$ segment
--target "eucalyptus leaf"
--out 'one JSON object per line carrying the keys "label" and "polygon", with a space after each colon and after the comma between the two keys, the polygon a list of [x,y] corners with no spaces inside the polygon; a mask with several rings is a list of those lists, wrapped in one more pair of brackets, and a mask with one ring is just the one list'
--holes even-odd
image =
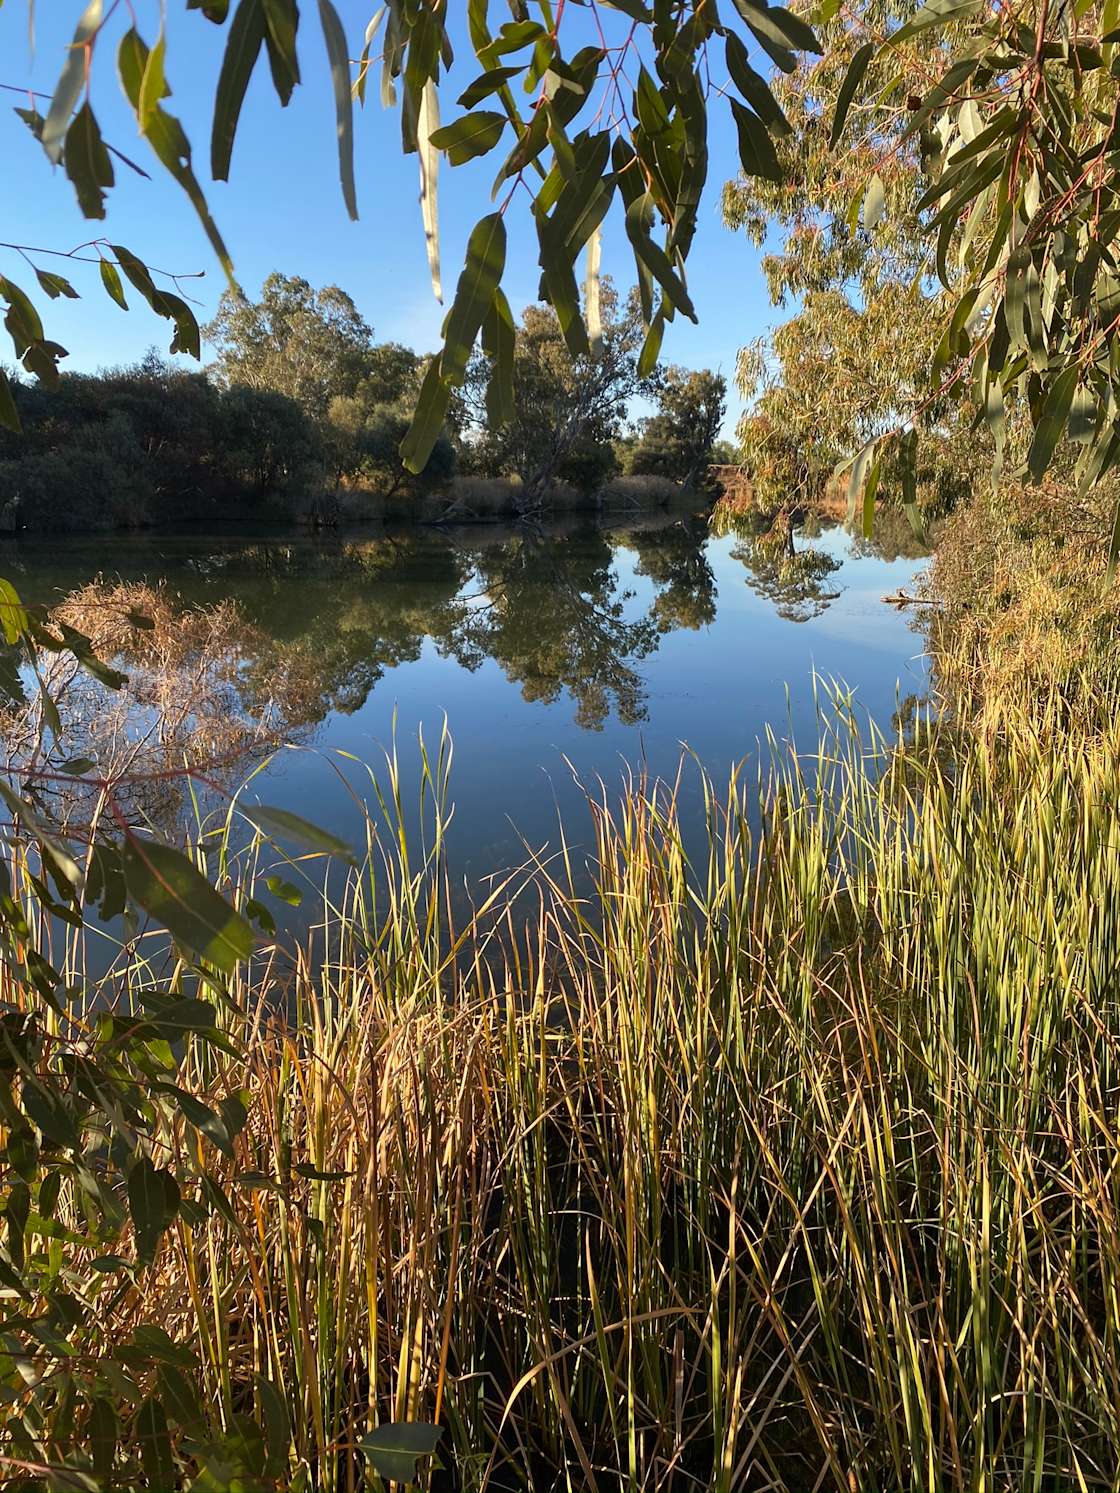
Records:
{"label": "eucalyptus leaf", "polygon": [[251,926],[215,890],[183,853],[159,842],[128,837],[122,862],[129,895],[188,950],[228,973],[252,952]]}
{"label": "eucalyptus leaf", "polygon": [[439,358],[432,358],[424,378],[410,426],[400,446],[400,456],[405,469],[417,475],[424,469],[447,416],[451,398],[451,387],[441,376]]}
{"label": "eucalyptus leaf", "polygon": [[296,842],[308,849],[341,858],[352,864],[356,863],[354,852],[346,842],[295,813],[283,808],[258,804],[249,804],[239,799],[238,809],[246,819],[265,834]]}
{"label": "eucalyptus leaf", "polygon": [[439,1427],[419,1422],[388,1422],[363,1437],[358,1445],[380,1477],[403,1484],[415,1482],[420,1460],[435,1454],[442,1432]]}
{"label": "eucalyptus leaf", "polygon": [[506,115],[494,111],[476,110],[462,116],[452,123],[437,130],[431,138],[432,144],[438,149],[446,152],[452,165],[458,165],[476,157],[487,153],[496,146],[507,124]]}
{"label": "eucalyptus leaf", "polygon": [[841,137],[851,104],[876,50],[875,43],[869,42],[858,48],[851,60],[838,94],[830,134],[829,145],[830,149],[835,147]]}
{"label": "eucalyptus leaf", "polygon": [[506,227],[501,213],[492,213],[483,218],[475,227],[468,242],[465,266],[460,276],[445,328],[444,345],[440,360],[440,378],[453,387],[463,380],[470,353],[499,286],[505,266],[506,246]]}
{"label": "eucalyptus leaf", "polygon": [[174,1461],[166,1412],[160,1400],[152,1394],[144,1400],[137,1417],[136,1430],[140,1442],[141,1462],[148,1487],[153,1490],[172,1489],[176,1484]]}
{"label": "eucalyptus leaf", "polygon": [[320,18],[329,61],[335,102],[340,177],[344,201],[350,218],[355,221],[358,217],[354,169],[353,110],[348,49],[344,29],[332,0],[319,0]]}
{"label": "eucalyptus leaf", "polygon": [[417,125],[417,143],[421,185],[421,204],[430,275],[436,301],[442,301],[438,200],[439,147],[434,137],[440,133],[440,115],[437,89],[434,81],[429,80],[422,92]]}
{"label": "eucalyptus leaf", "polygon": [[80,18],[71,43],[67,50],[67,56],[39,137],[42,145],[51,161],[56,164],[61,160],[65,138],[85,84],[87,61],[91,44],[101,24],[103,16],[103,0],[89,0]]}
{"label": "eucalyptus leaf", "polygon": [[731,106],[738,130],[740,159],[744,173],[749,176],[759,176],[775,182],[782,181],[782,172],[772,140],[763,122],[750,110],[732,99]]}
{"label": "eucalyptus leaf", "polygon": [[74,184],[80,208],[84,216],[91,219],[103,219],[105,215],[105,194],[114,185],[114,172],[92,109],[87,100],[74,116],[65,137],[65,167],[67,175]]}
{"label": "eucalyptus leaf", "polygon": [[228,180],[233,146],[241,110],[250,78],[265,40],[266,24],[261,0],[239,0],[229,31],[218,83],[213,115],[211,143],[211,171],[215,180]]}
{"label": "eucalyptus leaf", "polygon": [[872,231],[883,218],[886,210],[886,197],[884,185],[878,173],[874,173],[868,182],[862,205],[862,222],[865,230]]}
{"label": "eucalyptus leaf", "polygon": [[180,1190],[172,1173],[165,1168],[157,1168],[148,1157],[141,1157],[134,1164],[128,1175],[128,1204],[134,1227],[138,1256],[147,1263],[151,1263],[160,1239],[170,1226],[178,1213],[181,1196]]}

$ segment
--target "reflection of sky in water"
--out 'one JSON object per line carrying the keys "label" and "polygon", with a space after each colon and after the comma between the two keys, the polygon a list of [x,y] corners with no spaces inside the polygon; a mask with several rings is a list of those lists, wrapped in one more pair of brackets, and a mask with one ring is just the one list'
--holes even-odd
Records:
{"label": "reflection of sky in water", "polygon": [[[838,528],[795,544],[823,549],[841,563],[821,584],[835,599],[809,621],[789,621],[749,584],[739,538],[707,537],[701,526],[661,534],[612,532],[609,550],[596,535],[503,540],[494,531],[416,539],[419,557],[332,578],[313,539],[261,540],[246,561],[244,540],[233,535],[73,541],[44,551],[20,544],[13,576],[23,593],[36,601],[102,573],[162,579],[194,600],[234,597],[271,637],[327,659],[336,640],[346,640],[354,693],[334,689],[346,708],[330,710],[314,734],[315,750],[284,750],[253,784],[254,795],[297,812],[346,838],[357,831],[353,801],[322,755],[330,755],[359,793],[371,797],[356,765],[332,755],[336,749],[376,765],[396,734],[407,804],[416,784],[419,730],[434,753],[445,714],[454,743],[452,870],[471,881],[523,859],[520,836],[536,847],[556,843],[556,816],[562,811],[576,841],[586,842],[587,821],[573,776],[620,787],[627,766],[673,778],[685,743],[719,783],[734,762],[754,756],[767,727],[808,744],[814,737],[814,674],[853,687],[858,705],[887,727],[899,700],[926,687],[921,637],[882,595],[910,587],[922,560],[878,558]],[[580,724],[571,688],[550,699],[558,658],[569,666],[587,659],[623,684],[633,723],[619,719],[620,697],[611,685],[589,717],[606,714],[594,730]],[[362,651],[380,616],[401,632],[370,680],[363,671]],[[516,610],[516,639],[489,631],[495,599]],[[578,633],[597,630],[605,607],[622,604],[597,651]],[[694,771],[689,769],[681,792],[686,806],[699,802]],[[628,657],[614,658],[610,646],[622,638],[635,646]],[[456,621],[434,641],[424,628],[445,626],[448,605]],[[269,552],[283,546],[285,559],[271,578]],[[465,576],[455,604],[455,565]]]}

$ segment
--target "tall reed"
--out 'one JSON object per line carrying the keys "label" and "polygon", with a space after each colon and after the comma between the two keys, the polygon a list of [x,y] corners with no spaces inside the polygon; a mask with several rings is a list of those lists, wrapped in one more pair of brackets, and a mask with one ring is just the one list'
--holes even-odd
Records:
{"label": "tall reed", "polygon": [[390,761],[367,864],[323,910],[323,959],[260,954],[221,1019],[244,1059],[207,1051],[180,1081],[199,1095],[247,1089],[250,1117],[230,1160],[186,1130],[168,1138],[199,1175],[199,1207],[174,1226],[143,1299],[123,1293],[105,1330],[127,1332],[130,1312],[154,1312],[201,1360],[204,1413],[228,1426],[269,1378],[290,1407],[290,1487],[357,1489],[369,1476],[354,1446],[379,1421],[426,1418],[444,1427],[444,1470],[431,1473],[432,1488],[659,1490],[1053,1490],[1120,1487],[1120,826],[1120,726],[1073,739],[1009,712],[997,731],[945,745],[934,728],[908,743],[884,740],[839,701],[810,756],[774,748],[768,768],[704,790],[705,844],[690,856],[673,792],[657,784],[592,799],[592,892],[573,849],[529,867],[455,928],[443,859],[448,757],[423,762],[427,833],[419,852],[404,833],[397,767]]}

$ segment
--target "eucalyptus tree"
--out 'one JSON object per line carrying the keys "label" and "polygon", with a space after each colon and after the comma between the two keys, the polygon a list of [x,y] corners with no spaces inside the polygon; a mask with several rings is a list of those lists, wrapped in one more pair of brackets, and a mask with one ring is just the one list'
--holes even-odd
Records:
{"label": "eucalyptus tree", "polygon": [[[1115,154],[1117,49],[1115,8],[1109,4],[1066,6],[1038,0],[991,9],[978,0],[931,0],[896,25],[866,11],[843,16],[848,66],[835,88],[828,145],[839,157],[868,163],[848,203],[847,226],[891,242],[892,224],[914,218],[924,255],[913,277],[938,296],[929,316],[933,344],[925,390],[899,418],[863,435],[849,461],[849,501],[869,514],[885,459],[895,458],[905,496],[915,497],[915,431],[932,408],[973,408],[990,435],[997,478],[1012,454],[1023,477],[1039,483],[1064,439],[1079,489],[1087,490],[1116,464],[1120,443],[1116,420],[1116,339],[1120,294],[1115,242],[1120,227]],[[905,210],[891,209],[891,180],[900,168],[905,188]]]}
{"label": "eucalyptus tree", "polygon": [[373,332],[348,293],[334,285],[315,290],[305,278],[273,272],[266,277],[258,301],[228,289],[222,295],[215,317],[203,329],[204,338],[214,349],[213,373],[224,385],[274,390],[295,400],[316,418],[324,417],[331,399],[352,394],[359,382],[369,373],[374,356]]}
{"label": "eucalyptus tree", "polygon": [[632,473],[663,475],[691,488],[701,482],[710,464],[726,411],[727,382],[721,375],[708,370],[690,370],[670,365],[659,372],[654,392],[657,411],[642,422],[638,440],[630,456],[629,468]]}
{"label": "eucalyptus tree", "polygon": [[[790,128],[777,147],[782,180],[742,176],[724,185],[723,220],[764,250],[762,266],[773,305],[794,312],[769,335],[741,349],[736,380],[747,409],[737,430],[757,501],[767,510],[819,496],[837,466],[867,441],[904,423],[921,427],[928,455],[966,484],[985,463],[985,454],[968,435],[972,408],[932,395],[930,377],[948,293],[930,272],[928,235],[919,205],[925,179],[919,138],[908,134],[908,110],[858,130],[872,105],[859,101],[839,149],[828,130],[846,77],[871,36],[894,32],[913,11],[908,0],[864,0],[818,26],[825,53],[818,63],[777,80],[774,90]],[[936,31],[924,31],[900,61],[891,55],[870,62],[862,83],[866,93],[894,86],[912,98],[939,63],[944,45]],[[887,479],[898,477],[889,461]]]}
{"label": "eucalyptus tree", "polygon": [[526,307],[515,330],[509,409],[501,419],[493,407],[494,364],[490,355],[479,352],[471,358],[459,399],[473,465],[488,475],[515,475],[521,479],[523,505],[535,506],[554,480],[578,480],[585,471],[594,487],[596,474],[604,480],[614,460],[610,442],[619,434],[631,398],[655,387],[653,374],[644,378],[638,370],[643,338],[639,296],[621,299],[605,276],[601,296],[599,352],[573,354],[555,309],[540,304]]}

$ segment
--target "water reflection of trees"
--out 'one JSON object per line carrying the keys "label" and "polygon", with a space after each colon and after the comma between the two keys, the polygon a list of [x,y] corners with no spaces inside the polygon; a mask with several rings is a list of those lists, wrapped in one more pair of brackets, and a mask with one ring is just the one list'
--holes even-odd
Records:
{"label": "water reflection of trees", "polygon": [[688,515],[675,523],[656,527],[631,529],[621,533],[620,542],[636,556],[636,572],[650,579],[657,589],[650,611],[651,619],[660,635],[679,629],[695,630],[715,622],[717,591],[715,577],[705,551],[710,529],[707,515]]}
{"label": "water reflection of trees", "polygon": [[476,600],[465,603],[450,635],[437,640],[442,649],[470,669],[491,658],[529,702],[554,703],[565,690],[575,703],[577,723],[586,728],[600,729],[612,711],[627,725],[645,717],[644,682],[634,666],[657,647],[657,630],[650,617],[627,618],[632,593],[620,587],[611,547],[603,531],[588,528],[560,538],[537,533],[474,552],[472,566],[479,590]]}
{"label": "water reflection of trees", "polygon": [[613,713],[628,723],[644,717],[643,681],[634,666],[656,646],[657,629],[649,619],[628,617],[631,595],[620,586],[607,537],[593,527],[554,535],[525,528],[513,534],[469,534],[428,530],[356,543],[309,547],[257,546],[221,563],[229,584],[235,580],[245,618],[266,641],[245,660],[244,687],[262,702],[282,693],[294,720],[306,724],[358,710],[390,669],[418,659],[428,639],[438,653],[473,671],[492,658],[527,700],[553,704],[565,691],[574,701],[579,724],[596,729]]}
{"label": "water reflection of trees", "polygon": [[[423,532],[315,549],[260,545],[224,563],[227,582],[234,580],[248,621],[269,641],[245,663],[245,684],[263,700],[281,691],[300,722],[319,721],[332,711],[357,711],[390,668],[418,659],[425,642],[471,671],[492,659],[527,701],[551,704],[567,693],[581,727],[598,730],[612,714],[628,725],[643,719],[647,710],[639,664],[657,647],[659,636],[678,627],[699,627],[715,616],[715,581],[703,552],[707,523],[691,517],[678,522],[615,534],[589,525],[558,533],[524,527],[513,533]],[[635,553],[638,573],[651,579],[655,593],[645,614],[636,614],[634,594],[620,583],[615,550]],[[245,572],[260,566],[252,581]]]}
{"label": "water reflection of trees", "polygon": [[[771,604],[784,620],[800,623],[820,616],[842,592],[829,582],[843,563],[815,545],[824,535],[840,526],[810,514],[797,524],[785,512],[771,520],[752,510],[740,511],[721,503],[712,515],[712,532],[737,538],[730,556],[744,566],[748,586]],[[877,511],[871,538],[858,531],[846,534],[848,553],[852,559],[870,558],[888,563],[901,559],[914,560],[930,554],[930,538],[918,538],[903,511],[886,507]]]}
{"label": "water reflection of trees", "polygon": [[[644,663],[670,633],[707,627],[717,618],[717,592],[707,515],[689,515],[669,520],[634,519],[615,528],[419,530],[360,539],[234,541],[138,540],[119,547],[113,581],[90,584],[89,549],[59,555],[51,568],[38,555],[13,553],[21,594],[29,601],[59,604],[58,616],[92,635],[98,652],[130,675],[127,688],[115,694],[78,670],[66,653],[47,660],[64,721],[58,740],[46,727],[31,678],[22,681],[29,703],[0,710],[0,767],[32,784],[42,809],[60,818],[97,812],[97,793],[70,783],[67,758],[90,758],[100,781],[131,779],[116,795],[129,814],[168,831],[192,808],[181,774],[185,764],[196,773],[193,792],[204,810],[214,806],[282,742],[311,743],[329,715],[359,711],[395,668],[418,661],[425,647],[473,672],[491,660],[528,702],[553,704],[567,697],[580,727],[597,730],[612,717],[628,725],[646,718]],[[766,535],[742,518],[728,531],[746,583],[784,618],[799,622],[820,614],[838,593],[828,582],[838,563],[815,547],[806,530]],[[0,692],[20,693],[15,663],[0,646]],[[909,553],[905,533],[892,531],[884,539],[888,554]],[[129,619],[144,613],[151,625],[137,628]],[[146,576],[167,577],[152,589]]]}
{"label": "water reflection of trees", "polygon": [[737,541],[730,555],[744,566],[749,587],[773,605],[778,615],[791,622],[803,623],[821,615],[841,592],[827,587],[828,578],[840,568],[840,562],[821,550],[806,545],[788,516],[782,514],[768,524],[752,513],[723,515],[719,526],[723,532],[735,534]]}
{"label": "water reflection of trees", "polygon": [[[356,713],[388,671],[419,659],[426,637],[441,647],[455,632],[464,609],[458,593],[470,582],[471,559],[435,533],[421,533],[360,543],[292,546],[281,549],[265,544],[237,557],[238,595],[245,616],[265,639],[264,647],[246,659],[245,687],[260,700],[270,697],[280,687],[295,722],[314,725],[333,712]],[[260,564],[252,578],[244,572]]]}
{"label": "water reflection of trees", "polygon": [[860,533],[853,534],[850,545],[852,556],[860,558],[872,558],[889,563],[899,560],[916,560],[928,556],[932,551],[934,541],[932,533],[918,535],[906,514],[901,509],[884,507],[877,511],[872,538],[866,538]]}
{"label": "water reflection of trees", "polygon": [[[154,539],[121,545],[117,574],[126,585],[153,573],[170,578],[160,594],[161,633],[178,640],[169,665],[176,691],[190,690],[192,678],[205,678],[216,704],[201,722],[211,734],[223,727],[258,752],[266,742],[307,735],[332,713],[358,711],[391,670],[419,659],[426,644],[471,671],[492,659],[528,701],[552,704],[567,695],[580,725],[596,730],[612,716],[628,724],[644,719],[647,704],[641,666],[668,633],[710,625],[717,615],[717,586],[707,549],[711,529],[707,515],[689,514],[656,522],[635,519],[613,530],[586,525],[559,529],[415,530],[363,539],[215,541],[211,545]],[[807,541],[806,530],[759,531],[750,515],[721,523],[735,540],[730,556],[743,566],[747,583],[789,621],[818,616],[839,592],[828,583],[837,563]],[[68,574],[64,555],[52,570],[28,562],[20,589],[32,599],[49,601],[88,582],[89,566],[77,551]],[[152,637],[112,640],[110,648],[145,682],[135,697],[148,723],[159,712]],[[889,553],[909,552],[903,531],[885,537]],[[185,717],[167,737],[168,750],[180,752]],[[190,625],[164,615],[173,597]],[[629,591],[623,577],[628,564],[642,584]],[[97,705],[83,699],[81,709],[96,716]]]}

